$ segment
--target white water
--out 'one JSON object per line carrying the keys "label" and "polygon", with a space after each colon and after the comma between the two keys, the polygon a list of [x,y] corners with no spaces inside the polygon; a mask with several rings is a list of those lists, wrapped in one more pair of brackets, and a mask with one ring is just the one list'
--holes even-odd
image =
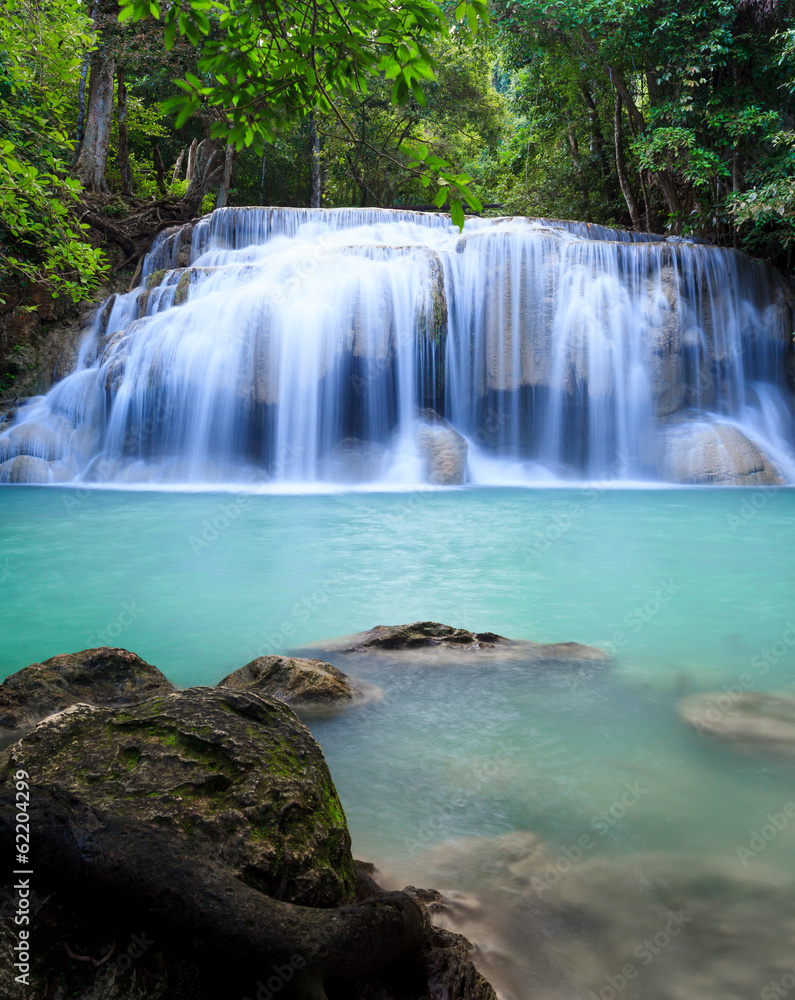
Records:
{"label": "white water", "polygon": [[[186,484],[241,483],[308,486],[354,480],[397,486],[417,484],[426,474],[414,440],[418,408],[432,408],[446,417],[468,441],[470,482],[534,482],[555,479],[729,481],[741,470],[724,428],[759,447],[784,481],[795,481],[795,427],[785,374],[792,319],[773,272],[733,251],[573,223],[518,219],[469,220],[462,236],[444,216],[382,210],[222,209],[194,226],[189,256],[182,233],[161,235],[145,263],[142,287],[106,303],[84,338],[75,372],[18,412],[14,426],[0,433],[0,480]],[[705,447],[713,465],[702,475]]]}

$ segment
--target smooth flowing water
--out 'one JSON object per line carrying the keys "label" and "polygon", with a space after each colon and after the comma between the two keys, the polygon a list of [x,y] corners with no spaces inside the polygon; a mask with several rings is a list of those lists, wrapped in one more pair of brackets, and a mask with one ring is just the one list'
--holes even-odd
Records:
{"label": "smooth flowing water", "polygon": [[107,643],[133,649],[179,685],[212,684],[253,657],[372,627],[424,619],[541,641],[575,640],[615,650],[614,666],[566,676],[511,664],[387,667],[373,658],[342,667],[382,688],[382,699],[307,722],[324,750],[346,809],[356,855],[376,862],[390,880],[444,889],[454,906],[444,917],[478,943],[477,960],[505,995],[516,1000],[705,1000],[769,1000],[764,991],[792,972],[795,904],[791,886],[795,841],[793,766],[724,750],[686,727],[675,710],[683,694],[735,687],[746,674],[750,690],[794,693],[795,492],[788,489],[471,489],[285,496],[256,493],[188,493],[15,487],[0,490],[0,674],[59,653]]}
{"label": "smooth flowing water", "polygon": [[[795,481],[795,426],[786,376],[792,328],[790,299],[777,273],[735,251],[576,223],[517,218],[468,220],[462,235],[443,215],[380,210],[221,209],[194,225],[161,234],[148,257],[140,286],[100,307],[81,345],[74,371],[45,396],[30,401],[0,433],[0,481],[207,484],[420,483],[465,481],[487,483],[606,479],[705,483]],[[418,437],[417,421],[430,410],[446,418],[467,443],[470,460],[457,478],[438,478]]]}

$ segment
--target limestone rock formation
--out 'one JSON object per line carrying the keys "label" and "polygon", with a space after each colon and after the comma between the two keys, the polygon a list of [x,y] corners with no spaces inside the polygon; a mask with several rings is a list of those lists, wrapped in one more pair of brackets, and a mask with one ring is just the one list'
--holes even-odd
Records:
{"label": "limestone rock formation", "polygon": [[357,438],[348,437],[343,439],[325,455],[321,467],[323,477],[328,481],[349,484],[356,484],[375,481],[382,475],[385,465],[386,449],[378,443],[361,440]]}
{"label": "limestone rock formation", "polygon": [[45,484],[51,482],[53,478],[51,468],[51,463],[44,459],[25,455],[19,455],[0,463],[0,483],[14,483]]}
{"label": "limestone rock formation", "polygon": [[133,704],[156,695],[172,692],[174,687],[155,666],[148,664],[134,653],[118,648],[101,647],[68,654],[60,654],[41,663],[33,664],[7,677],[0,687],[0,729],[18,730],[79,702],[109,706]]}
{"label": "limestone rock formation", "polygon": [[445,420],[434,411],[429,409],[420,410],[415,438],[418,450],[424,462],[426,480],[433,485],[459,485],[465,483],[467,476],[468,446],[466,440]]}
{"label": "limestone rock formation", "polygon": [[272,655],[257,658],[221,680],[217,687],[225,687],[274,698],[296,707],[308,707],[338,703],[349,703],[363,696],[363,692],[352,684],[349,678],[335,667],[321,660]]}
{"label": "limestone rock formation", "polygon": [[674,424],[662,432],[661,454],[657,464],[661,477],[670,481],[687,484],[742,485],[779,485],[785,482],[768,457],[736,427],[729,424],[704,420]]}

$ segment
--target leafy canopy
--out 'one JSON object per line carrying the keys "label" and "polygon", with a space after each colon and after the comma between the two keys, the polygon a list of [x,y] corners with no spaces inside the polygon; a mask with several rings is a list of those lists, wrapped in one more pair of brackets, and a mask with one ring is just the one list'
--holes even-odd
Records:
{"label": "leafy canopy", "polygon": [[[433,59],[427,46],[428,40],[447,34],[450,25],[442,8],[430,0],[306,0],[288,3],[274,0],[180,0],[165,7],[157,0],[120,0],[120,20],[161,19],[165,26],[166,46],[172,45],[178,33],[200,48],[198,75],[188,73],[177,83],[183,93],[167,102],[169,109],[177,114],[177,128],[201,108],[215,108],[223,115],[212,127],[211,135],[225,138],[239,149],[252,147],[257,151],[310,111],[333,115],[353,141],[357,138],[341,104],[346,95],[367,93],[369,80],[379,76],[391,81],[391,102],[400,106],[412,97],[424,106],[423,82],[434,80]],[[469,189],[470,176],[452,171],[450,164],[420,144],[409,152],[425,186],[436,185],[435,203],[441,208],[449,198],[453,221],[463,225],[463,200],[476,210],[481,205]],[[478,18],[487,17],[485,0],[459,0],[454,19],[476,30]]]}

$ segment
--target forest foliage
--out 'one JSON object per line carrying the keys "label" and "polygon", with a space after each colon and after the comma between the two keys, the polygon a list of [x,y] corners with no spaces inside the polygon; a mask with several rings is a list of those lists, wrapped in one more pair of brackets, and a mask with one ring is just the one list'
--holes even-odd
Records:
{"label": "forest foliage", "polygon": [[183,204],[186,217],[222,204],[422,206],[450,211],[459,223],[465,210],[579,219],[647,231],[700,237],[746,250],[791,270],[795,231],[795,32],[790,0],[459,0],[295,0],[0,0],[0,307],[9,285],[34,281],[77,300],[91,293],[108,265],[96,237],[145,204]]}

